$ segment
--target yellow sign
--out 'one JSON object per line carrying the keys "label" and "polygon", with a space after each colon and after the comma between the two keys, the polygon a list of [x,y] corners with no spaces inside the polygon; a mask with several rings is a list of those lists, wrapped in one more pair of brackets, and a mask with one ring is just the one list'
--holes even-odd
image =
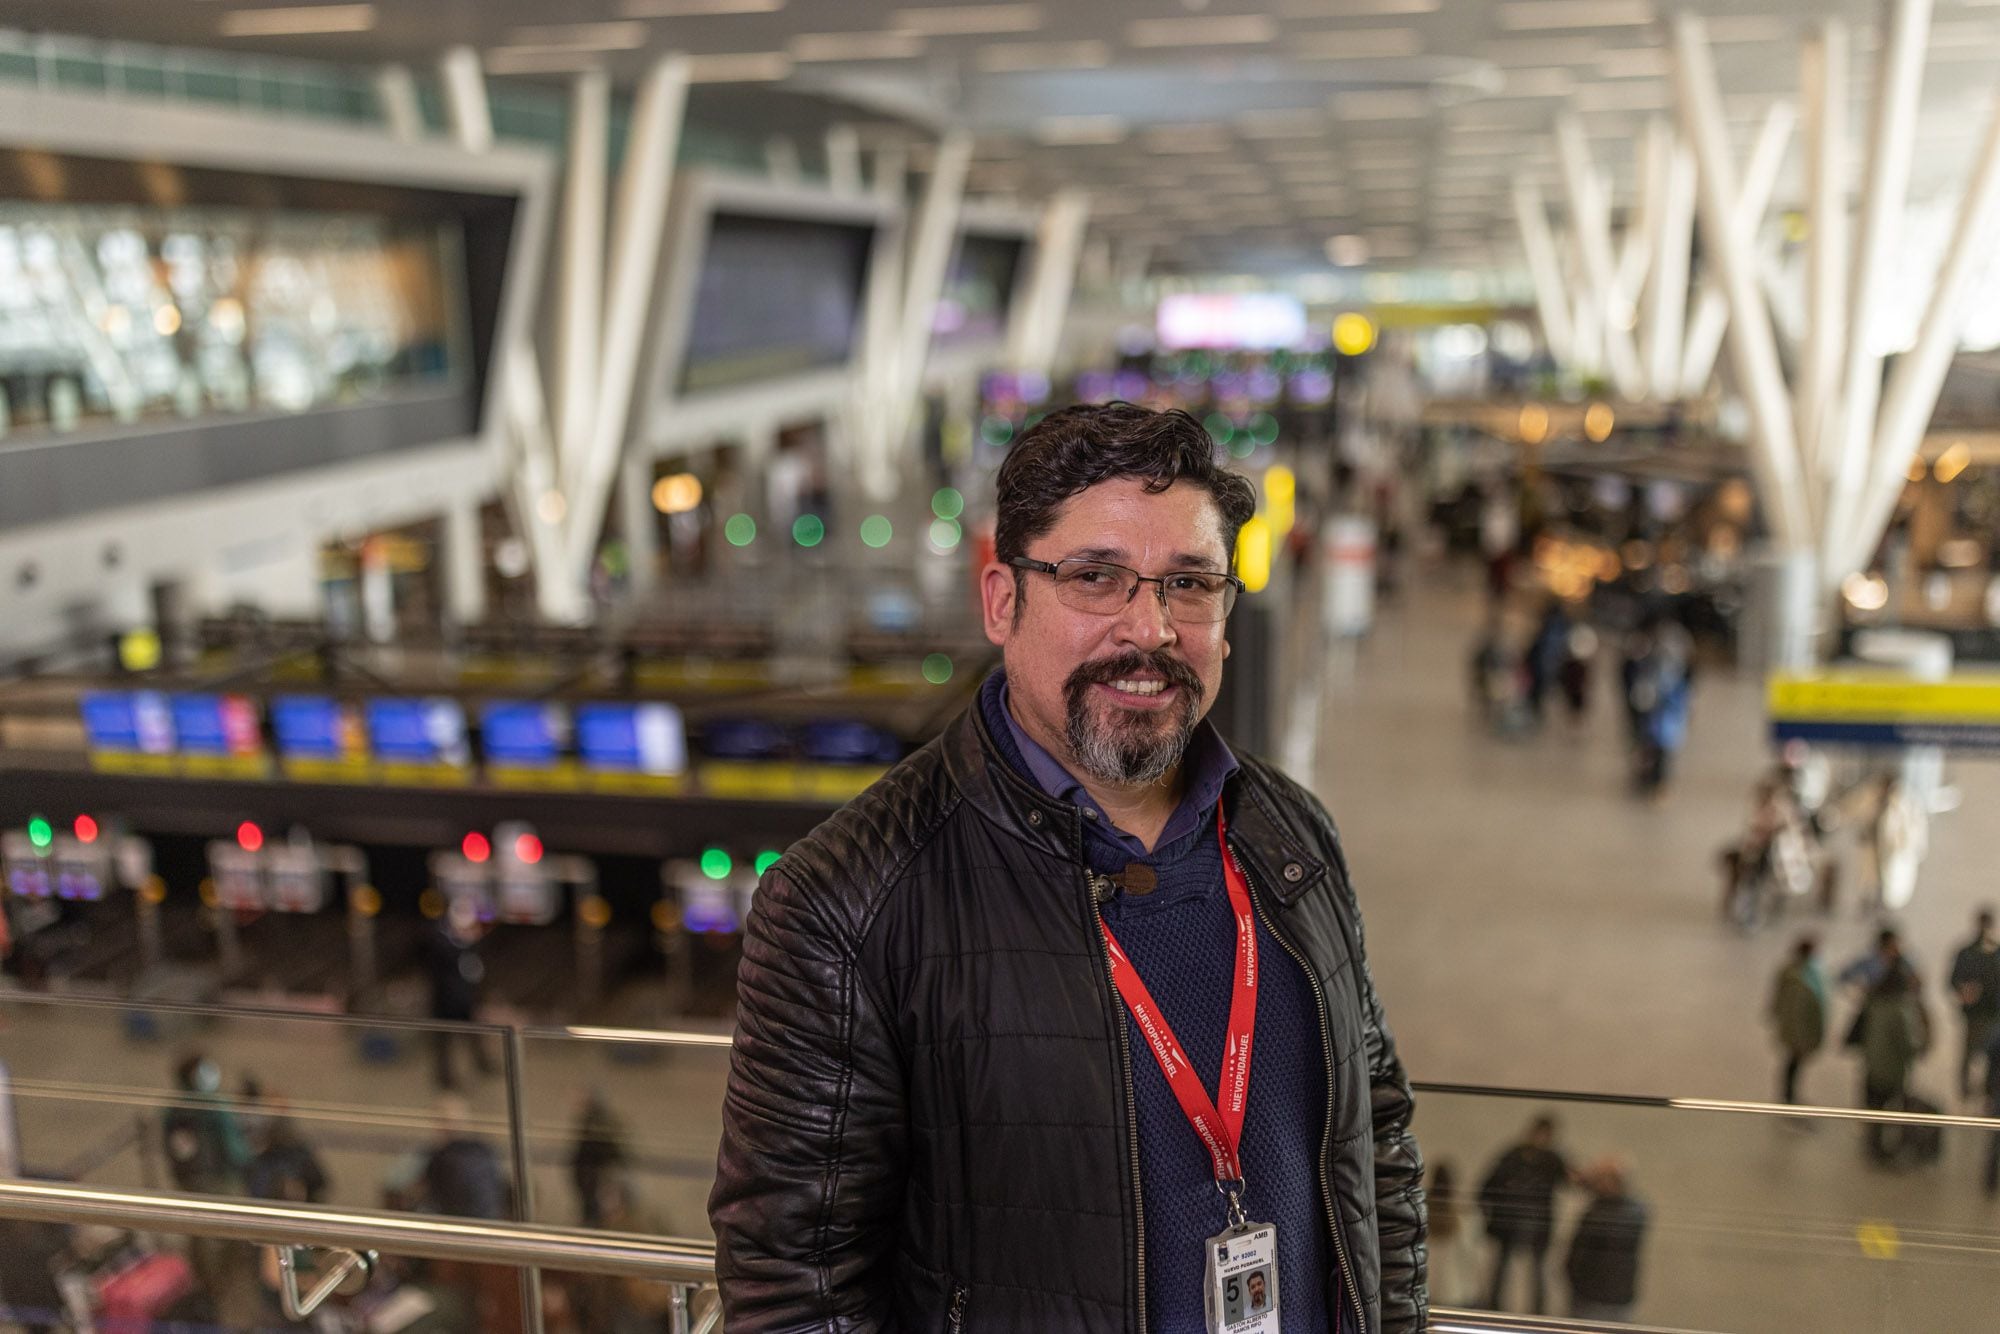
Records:
{"label": "yellow sign", "polygon": [[1767,689],[1767,708],[1774,719],[1839,722],[2000,723],[2000,675],[1960,675],[1944,681],[1924,682],[1901,677],[1859,676],[1808,676],[1781,674],[1770,677]]}

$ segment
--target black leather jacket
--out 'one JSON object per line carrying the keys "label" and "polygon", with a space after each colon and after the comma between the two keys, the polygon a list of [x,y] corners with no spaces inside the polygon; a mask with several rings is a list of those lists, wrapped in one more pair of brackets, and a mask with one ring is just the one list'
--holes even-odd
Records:
{"label": "black leather jacket", "polygon": [[[791,850],[765,874],[749,919],[717,1177],[709,1204],[729,1334],[769,1331],[1074,1331],[1145,1334],[1136,1141],[1125,1016],[1111,986],[1084,859],[1081,814],[1018,776],[998,754],[976,707]],[[1231,842],[1268,924],[1308,969],[1323,1006],[1331,1092],[1323,1141],[1322,1184],[1340,1270],[1327,1283],[1374,1334],[1406,1334],[1426,1327],[1425,1228],[1419,1151],[1409,1131],[1412,1097],[1366,966],[1359,912],[1334,827],[1316,799],[1265,764],[1246,758],[1224,795]]]}

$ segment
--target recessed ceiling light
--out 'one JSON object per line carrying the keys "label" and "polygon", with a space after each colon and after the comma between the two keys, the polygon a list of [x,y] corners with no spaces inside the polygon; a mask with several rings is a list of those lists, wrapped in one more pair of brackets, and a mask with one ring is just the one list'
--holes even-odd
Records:
{"label": "recessed ceiling light", "polygon": [[1278,35],[1278,27],[1274,19],[1266,15],[1247,14],[1225,16],[1152,19],[1135,21],[1126,27],[1126,39],[1133,47],[1152,48],[1163,47],[1258,44],[1272,42]]}
{"label": "recessed ceiling light", "polygon": [[364,3],[239,10],[223,14],[219,19],[218,33],[225,37],[287,36],[370,31],[377,23],[376,5]]}
{"label": "recessed ceiling light", "polygon": [[1425,118],[1431,113],[1434,104],[1428,91],[1421,89],[1383,89],[1336,93],[1330,102],[1336,118],[1342,120],[1396,120]]}
{"label": "recessed ceiling light", "polygon": [[637,21],[615,21],[521,27],[512,30],[507,45],[511,47],[603,51],[639,49],[645,45],[650,35],[647,25]]}
{"label": "recessed ceiling light", "polygon": [[1107,42],[1095,40],[1062,42],[1028,42],[987,44],[979,49],[974,61],[980,69],[989,72],[1101,68],[1110,63],[1111,49]]}
{"label": "recessed ceiling light", "polygon": [[1123,118],[1107,115],[1044,117],[1034,125],[1034,137],[1040,143],[1052,146],[1074,146],[1121,143],[1128,137],[1129,129]]}
{"label": "recessed ceiling light", "polygon": [[482,54],[482,65],[486,72],[496,75],[528,74],[582,73],[603,68],[603,53],[574,47],[520,46],[490,48]]}
{"label": "recessed ceiling light", "polygon": [[782,52],[699,54],[690,57],[690,81],[696,83],[765,82],[785,79],[793,70],[793,58]]}
{"label": "recessed ceiling light", "polygon": [[1392,58],[1413,56],[1421,53],[1423,46],[1420,34],[1413,28],[1365,28],[1297,33],[1286,38],[1287,53],[1299,58],[1324,61]]}
{"label": "recessed ceiling light", "polygon": [[925,39],[918,34],[896,31],[802,33],[792,38],[789,47],[793,59],[804,62],[829,62],[908,59],[922,55]]}
{"label": "recessed ceiling light", "polygon": [[623,0],[619,11],[629,18],[677,18],[718,16],[777,12],[785,8],[786,0]]}
{"label": "recessed ceiling light", "polygon": [[1282,17],[1305,19],[1363,17],[1433,13],[1441,9],[1441,0],[1278,0],[1276,10]]}
{"label": "recessed ceiling light", "polygon": [[1538,30],[1652,25],[1657,18],[1651,0],[1503,0],[1497,11],[1499,26],[1512,30]]}
{"label": "recessed ceiling light", "polygon": [[1043,25],[1043,14],[1040,4],[1024,3],[1000,3],[902,9],[896,12],[893,25],[896,29],[934,36],[1010,33],[1034,31]]}

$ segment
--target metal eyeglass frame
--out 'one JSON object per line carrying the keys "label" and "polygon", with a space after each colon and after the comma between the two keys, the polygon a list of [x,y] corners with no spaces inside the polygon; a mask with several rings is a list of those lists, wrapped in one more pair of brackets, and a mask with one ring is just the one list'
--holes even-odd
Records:
{"label": "metal eyeglass frame", "polygon": [[[1156,595],[1170,620],[1186,624],[1219,624],[1226,622],[1235,602],[1247,588],[1244,582],[1234,575],[1207,570],[1176,570],[1161,576],[1146,576],[1133,569],[1113,562],[1080,558],[1066,558],[1053,563],[1022,555],[1009,558],[1006,563],[1014,568],[1047,574],[1058,579],[1063,565],[1087,565],[1119,570],[1129,574],[1134,579],[1123,605],[1128,605],[1136,597],[1141,585],[1150,582],[1156,584]],[[1235,594],[1230,597],[1222,615],[1213,621],[1201,620],[1188,621],[1177,615],[1174,606],[1168,602],[1165,581],[1182,574],[1197,574],[1206,577],[1220,577],[1235,588]],[[1117,612],[1108,610],[1097,614],[1110,615]]]}

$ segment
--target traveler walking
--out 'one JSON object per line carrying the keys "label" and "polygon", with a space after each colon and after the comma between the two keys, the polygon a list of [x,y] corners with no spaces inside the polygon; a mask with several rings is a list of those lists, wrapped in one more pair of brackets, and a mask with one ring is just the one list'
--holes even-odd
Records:
{"label": "traveler walking", "polygon": [[1572,1319],[1629,1322],[1637,1299],[1641,1249],[1648,1220],[1647,1208],[1628,1192],[1626,1166],[1616,1158],[1604,1158],[1579,1173],[1579,1181],[1593,1197],[1575,1227],[1567,1259],[1566,1272],[1571,1291],[1569,1314]]}
{"label": "traveler walking", "polygon": [[1285,1333],[1412,1334],[1426,1325],[1422,1164],[1409,1130],[1411,1092],[1366,966],[1357,900],[1332,822],[1317,800],[1258,759],[1235,755],[1204,717],[1223,678],[1224,624],[1240,586],[1229,572],[1237,531],[1256,503],[1249,483],[1215,465],[1213,440],[1192,416],[1115,404],[1057,410],[1021,436],[998,474],[997,557],[979,573],[985,631],[1005,659],[966,714],[766,871],[749,916],[717,1178],[710,1202],[725,1325],[735,1334],[806,1328],[986,1328],[1146,1334],[1204,1328],[1225,1230],[1229,1263],[1271,1271]]}
{"label": "traveler walking", "polygon": [[1488,1235],[1495,1244],[1495,1256],[1485,1300],[1486,1310],[1502,1311],[1503,1288],[1510,1263],[1518,1254],[1526,1257],[1530,1268],[1530,1311],[1538,1315],[1546,1312],[1546,1257],[1554,1227],[1554,1193],[1572,1177],[1567,1162],[1555,1146],[1557,1130],[1555,1119],[1542,1115],[1531,1123],[1523,1140],[1506,1151],[1489,1171],[1481,1187],[1479,1197]]}
{"label": "traveler walking", "polygon": [[1984,1055],[1989,1040],[2000,1024],[2000,934],[1996,934],[1995,913],[1990,907],[1980,909],[1975,919],[1975,937],[1955,955],[1950,975],[1950,985],[1961,1010],[1964,1026],[1964,1039],[1958,1075],[1960,1096],[1968,1102],[1974,1097],[1975,1087],[1972,1072],[1975,1059]]}
{"label": "traveler walking", "polygon": [[[1863,1067],[1863,1105],[1874,1110],[1907,1110],[1910,1072],[1928,1045],[1928,1024],[1919,1001],[1914,975],[1906,968],[1890,968],[1867,997],[1856,1026]],[[1878,1122],[1868,1126],[1867,1147],[1872,1160],[1889,1163],[1906,1139],[1903,1129]]]}
{"label": "traveler walking", "polygon": [[493,1074],[493,1062],[478,1033],[459,1027],[476,1019],[486,971],[478,948],[486,930],[472,899],[462,897],[453,899],[425,942],[425,960],[430,985],[431,1017],[440,1024],[432,1033],[437,1088],[448,1091],[458,1088],[452,1047],[463,1044],[470,1050],[475,1067],[481,1075]]}
{"label": "traveler walking", "polygon": [[1445,1306],[1476,1306],[1484,1294],[1483,1272],[1480,1266],[1468,1201],[1459,1195],[1455,1167],[1448,1161],[1440,1160],[1433,1165],[1426,1197],[1429,1227],[1428,1240],[1428,1275],[1432,1299]]}
{"label": "traveler walking", "polygon": [[1827,1024],[1826,985],[1817,960],[1818,942],[1808,935],[1796,942],[1791,958],[1776,976],[1769,1011],[1785,1058],[1780,1085],[1780,1100],[1788,1105],[1797,1103],[1798,1077],[1806,1061],[1824,1046]]}

